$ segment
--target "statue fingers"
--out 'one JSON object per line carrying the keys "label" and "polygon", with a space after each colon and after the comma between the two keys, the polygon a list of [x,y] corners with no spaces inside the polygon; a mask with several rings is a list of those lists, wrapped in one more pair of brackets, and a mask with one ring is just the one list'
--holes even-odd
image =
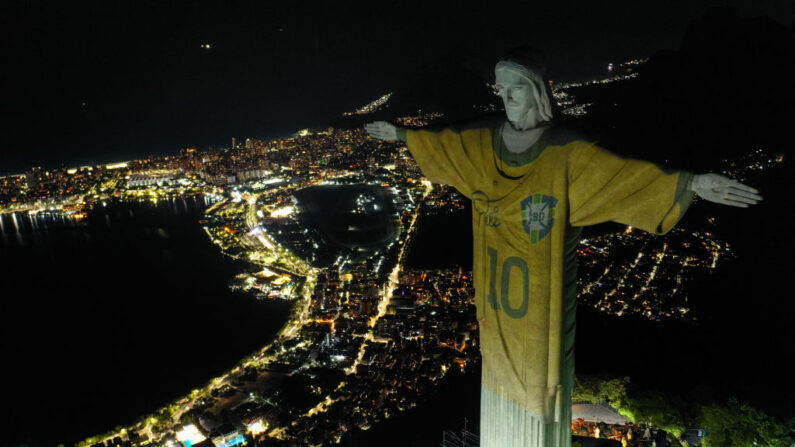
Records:
{"label": "statue fingers", "polygon": [[731,186],[738,189],[749,192],[757,194],[760,192],[758,190],[749,186],[743,184],[735,180],[732,180]]}
{"label": "statue fingers", "polygon": [[744,203],[732,200],[726,200],[725,203],[726,205],[744,208],[748,208],[749,205],[746,203]]}
{"label": "statue fingers", "polygon": [[740,189],[735,186],[731,186],[728,191],[730,195],[731,194],[737,196],[753,199],[760,202],[763,198],[759,195],[744,189]]}
{"label": "statue fingers", "polygon": [[716,203],[730,206],[741,207],[748,207],[748,204],[743,203],[735,201],[725,197],[719,195],[714,197],[706,199]]}
{"label": "statue fingers", "polygon": [[758,201],[752,198],[745,197],[737,195],[731,194],[729,194],[723,197],[727,200],[754,205],[758,203]]}
{"label": "statue fingers", "polygon": [[725,205],[729,204],[727,203],[726,202],[726,198],[722,195],[718,193],[713,193],[704,198],[708,199],[707,200],[717,203]]}

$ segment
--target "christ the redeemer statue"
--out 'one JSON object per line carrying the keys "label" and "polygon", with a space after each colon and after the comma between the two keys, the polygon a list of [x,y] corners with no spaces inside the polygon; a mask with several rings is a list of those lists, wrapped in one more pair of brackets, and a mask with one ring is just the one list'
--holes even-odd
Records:
{"label": "christ the redeemer statue", "polygon": [[619,157],[570,131],[553,120],[551,91],[544,77],[545,67],[540,52],[529,47],[513,49],[495,65],[496,88],[503,101],[507,118],[463,128],[452,127],[436,131],[403,129],[381,121],[364,126],[372,138],[404,141],[425,176],[433,182],[450,185],[472,200],[474,243],[473,277],[483,363],[482,374],[480,441],[482,446],[563,447],[571,446],[571,401],[574,378],[574,345],[576,298],[576,249],[583,227],[613,220],[660,236],[671,230],[690,205],[694,194],[713,202],[745,208],[762,200],[757,190],[718,174],[695,175],[686,171],[665,170],[650,162]]}

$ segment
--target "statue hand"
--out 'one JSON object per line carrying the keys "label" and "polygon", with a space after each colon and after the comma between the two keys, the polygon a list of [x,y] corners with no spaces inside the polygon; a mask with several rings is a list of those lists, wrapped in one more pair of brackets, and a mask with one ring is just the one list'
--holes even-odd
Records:
{"label": "statue hand", "polygon": [[691,190],[704,199],[716,203],[733,206],[747,208],[749,204],[754,205],[761,201],[762,197],[758,195],[759,191],[730,178],[719,174],[709,173],[709,174],[694,175],[691,185]]}
{"label": "statue hand", "polygon": [[375,122],[369,123],[364,126],[366,132],[373,138],[390,141],[397,140],[397,136],[396,127],[388,122],[384,121],[377,121]]}

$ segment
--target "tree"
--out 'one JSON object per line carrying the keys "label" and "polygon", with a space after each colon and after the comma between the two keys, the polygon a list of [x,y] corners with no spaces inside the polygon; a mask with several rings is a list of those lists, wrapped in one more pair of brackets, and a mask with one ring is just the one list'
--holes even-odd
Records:
{"label": "tree", "polygon": [[573,400],[578,401],[587,402],[595,404],[607,401],[613,406],[618,408],[627,401],[627,392],[630,382],[629,377],[615,378],[611,378],[591,376],[575,377],[575,384],[573,392]]}
{"label": "tree", "polygon": [[792,439],[789,435],[790,431],[786,425],[745,403],[740,403],[736,398],[730,398],[726,404],[710,404],[701,406],[701,412],[699,418],[699,425],[706,428],[707,434],[703,442],[704,447],[725,447],[756,446],[787,447],[792,445]]}
{"label": "tree", "polygon": [[627,397],[619,412],[628,417],[634,421],[642,421],[647,422],[655,427],[663,429],[677,437],[681,436],[684,432],[686,428],[685,420],[676,404],[666,395],[658,391],[643,390],[630,393]]}

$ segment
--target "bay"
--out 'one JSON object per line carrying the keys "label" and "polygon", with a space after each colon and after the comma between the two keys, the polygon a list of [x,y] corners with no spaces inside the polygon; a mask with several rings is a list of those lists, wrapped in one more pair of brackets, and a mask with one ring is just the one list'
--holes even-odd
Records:
{"label": "bay", "polygon": [[208,203],[201,197],[165,201],[108,205],[90,212],[84,225],[50,217],[3,216],[0,228],[0,261],[2,341],[5,374],[2,414],[5,426],[13,428],[5,441],[15,445],[70,445],[86,437],[128,423],[203,384],[274,338],[286,319],[291,303],[280,301],[258,301],[252,297],[230,292],[226,284],[234,275],[256,267],[224,257],[197,223]]}

